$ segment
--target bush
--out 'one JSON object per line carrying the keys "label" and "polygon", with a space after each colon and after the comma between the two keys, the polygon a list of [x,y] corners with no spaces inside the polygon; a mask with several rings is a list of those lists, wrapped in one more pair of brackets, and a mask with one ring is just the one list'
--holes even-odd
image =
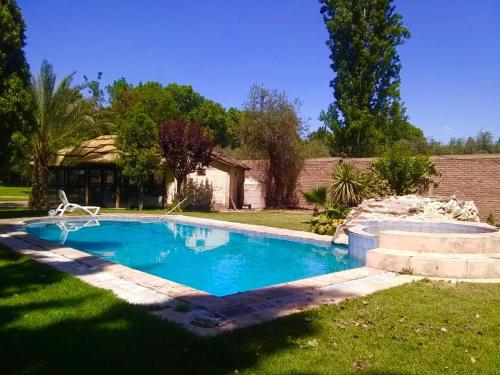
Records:
{"label": "bush", "polygon": [[487,218],[486,222],[491,225],[496,225],[496,218],[494,214],[492,213],[490,213]]}
{"label": "bush", "polygon": [[372,170],[376,171],[388,183],[390,187],[397,195],[401,195],[413,193],[422,193],[428,191],[431,185],[437,185],[435,178],[438,174],[433,161],[426,155],[415,155],[410,148],[403,145],[397,145],[387,150],[379,159],[372,163]]}
{"label": "bush", "polygon": [[336,229],[343,221],[349,212],[349,207],[337,206],[336,207],[328,208],[324,211],[313,216],[309,223],[311,224],[311,231],[318,234],[325,235],[334,235]]}
{"label": "bush", "polygon": [[354,206],[360,203],[363,199],[363,194],[364,188],[362,175],[359,169],[352,163],[346,162],[348,163],[342,163],[335,167],[333,173],[333,181],[330,190],[331,202],[334,204],[346,206]]}
{"label": "bush", "polygon": [[336,229],[343,221],[343,219],[332,219],[328,217],[324,212],[313,217],[310,221],[311,227],[311,231],[318,234],[323,235],[334,235]]}
{"label": "bush", "polygon": [[178,201],[181,196],[187,198],[187,203],[184,208],[185,210],[208,211],[212,210],[213,206],[213,187],[211,183],[209,183],[207,178],[204,182],[198,183],[189,177],[186,182],[182,186],[181,190],[181,194],[176,194],[175,200]]}
{"label": "bush", "polygon": [[356,167],[353,163],[345,162],[334,168],[332,184],[330,190],[331,203],[334,205],[340,205],[348,207],[356,206],[365,199],[389,195],[393,192],[387,181],[376,170],[372,169],[362,171]]}

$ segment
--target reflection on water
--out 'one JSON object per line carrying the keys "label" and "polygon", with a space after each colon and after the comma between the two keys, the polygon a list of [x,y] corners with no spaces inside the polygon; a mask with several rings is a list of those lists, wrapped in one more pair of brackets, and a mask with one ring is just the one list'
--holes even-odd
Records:
{"label": "reflection on water", "polygon": [[166,226],[175,238],[180,238],[184,240],[185,246],[197,252],[201,252],[216,249],[229,243],[230,234],[227,230],[223,230],[212,228],[182,226],[172,222],[164,222]]}
{"label": "reflection on water", "polygon": [[88,227],[95,227],[101,225],[97,219],[91,219],[87,221],[60,221],[56,223],[57,226],[60,230],[60,237],[59,244],[64,245],[67,240],[68,236],[70,232],[76,232],[83,228]]}

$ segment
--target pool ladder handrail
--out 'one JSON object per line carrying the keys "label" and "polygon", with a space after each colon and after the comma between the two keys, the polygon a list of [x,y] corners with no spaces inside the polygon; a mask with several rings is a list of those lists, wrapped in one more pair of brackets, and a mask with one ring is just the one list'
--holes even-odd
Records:
{"label": "pool ladder handrail", "polygon": [[187,197],[185,198],[174,207],[167,212],[166,211],[165,215],[169,215],[170,213],[174,211],[187,200],[189,199]]}

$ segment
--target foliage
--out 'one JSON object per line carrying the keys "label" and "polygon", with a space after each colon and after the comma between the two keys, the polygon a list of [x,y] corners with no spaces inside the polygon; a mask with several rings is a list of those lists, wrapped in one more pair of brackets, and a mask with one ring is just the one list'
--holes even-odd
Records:
{"label": "foliage", "polygon": [[325,211],[315,213],[310,221],[310,230],[315,233],[323,235],[334,235],[337,228],[343,221],[349,212],[350,208],[338,205],[337,206],[329,207],[324,210]]}
{"label": "foliage", "polygon": [[426,155],[416,155],[411,149],[404,145],[397,145],[387,149],[382,156],[375,161],[372,165],[373,170],[379,173],[382,178],[386,180],[393,191],[398,195],[402,195],[412,193],[422,193],[428,190],[432,185],[436,185],[436,178],[438,175],[434,162]]}
{"label": "foliage", "polygon": [[266,200],[267,207],[283,207],[292,206],[297,203],[296,189],[297,181],[303,165],[303,157],[301,153],[300,136],[302,129],[302,122],[298,115],[298,102],[290,102],[284,93],[266,89],[262,86],[255,85],[251,87],[240,124],[241,137],[244,145],[255,154],[263,157],[267,161],[265,174]]}
{"label": "foliage", "polygon": [[322,235],[334,235],[337,227],[343,222],[343,219],[333,219],[329,217],[324,213],[319,214],[314,216],[310,221],[310,228],[311,232]]}
{"label": "foliage", "polygon": [[314,138],[310,140],[303,141],[303,150],[302,152],[305,159],[316,158],[322,158],[330,156],[330,152],[329,148],[327,144],[324,140]]}
{"label": "foliage", "polygon": [[[24,143],[26,134],[30,132],[33,125],[33,99],[29,88],[30,80],[30,75],[23,48],[25,44],[25,26],[20,9],[17,5],[15,0],[0,2],[0,172],[4,177],[8,172],[21,173],[23,167],[16,157],[25,152]],[[14,166],[13,171],[9,166]]]}
{"label": "foliage", "polygon": [[330,187],[331,201],[332,203],[350,207],[354,206],[360,203],[364,198],[363,194],[365,190],[364,182],[362,174],[358,168],[353,163],[343,162],[334,168],[331,189]]}
{"label": "foliage", "polygon": [[156,141],[156,125],[150,117],[142,112],[137,112],[130,115],[127,119],[118,129],[117,136],[118,146],[123,153],[118,160],[118,164],[122,169],[122,173],[136,182],[138,189],[138,207],[142,211],[144,199],[144,186],[148,178],[152,175],[159,164],[158,149],[158,145]]}
{"label": "foliage", "polygon": [[213,186],[208,180],[197,182],[190,178],[187,178],[186,183],[182,185],[181,189],[181,193],[175,198],[175,201],[179,201],[187,197],[187,204],[184,208],[187,210],[200,211],[211,211],[213,207],[214,202],[213,195]]}
{"label": "foliage", "polygon": [[490,213],[487,218],[486,222],[491,225],[496,225],[496,216],[492,213]]}
{"label": "foliage", "polygon": [[135,88],[122,77],[107,88],[109,95],[111,107],[115,116],[115,123],[119,124],[127,119],[127,117],[136,112],[142,112],[150,117],[156,125],[168,119],[173,118],[178,115],[175,101],[173,97],[160,83],[154,82],[139,83]]}
{"label": "foliage", "polygon": [[318,212],[318,207],[323,207],[327,204],[328,192],[327,187],[317,186],[316,187],[307,192],[301,191],[300,192],[303,197],[308,204],[314,205],[315,212]]}
{"label": "foliage", "polygon": [[327,187],[317,186],[316,187],[307,192],[301,191],[302,196],[303,196],[307,203],[316,205],[321,206],[325,206],[325,205],[327,201]]}
{"label": "foliage", "polygon": [[423,138],[423,132],[408,123],[405,109],[400,97],[400,72],[402,65],[396,48],[410,36],[409,30],[403,25],[401,15],[397,14],[391,0],[374,1],[370,0],[321,0],[322,6],[321,10],[329,35],[328,46],[331,52],[332,68],[336,75],[330,84],[334,91],[334,101],[329,107],[327,112],[322,113],[321,118],[332,133],[330,137],[331,153],[335,155],[371,155],[376,153],[381,145],[391,144],[402,139]]}
{"label": "foliage", "polygon": [[227,115],[226,111],[222,105],[211,100],[205,99],[199,106],[191,111],[189,115],[189,119],[202,123],[207,128],[215,143],[221,147],[227,146],[229,141],[227,127]]}
{"label": "foliage", "polygon": [[181,187],[188,174],[194,172],[198,167],[207,165],[211,160],[211,153],[214,146],[211,137],[199,122],[189,121],[180,119],[178,120],[170,120],[161,125],[158,134],[158,139],[161,153],[165,160],[166,167],[171,169],[176,180],[177,184],[176,192],[181,192]]}
{"label": "foliage", "polygon": [[79,85],[73,86],[74,73],[66,76],[56,85],[56,76],[52,67],[47,61],[43,61],[38,75],[32,78],[32,93],[35,100],[35,127],[31,137],[31,153],[33,165],[32,182],[32,188],[29,205],[34,208],[48,208],[47,192],[48,164],[55,151],[63,147],[67,147],[87,136],[88,129],[94,126],[93,109],[88,100],[84,99],[80,92],[86,85]]}
{"label": "foliage", "polygon": [[166,86],[156,82],[139,83],[136,87],[129,83],[122,77],[107,88],[110,104],[111,112],[114,116],[114,123],[123,122],[130,113],[141,111],[148,115],[157,125],[173,119],[183,119],[201,123],[212,136],[216,144],[223,147],[233,143],[234,129],[238,121],[238,112],[235,108],[227,110],[220,104],[206,98],[187,85],[170,84]]}
{"label": "foliage", "polygon": [[363,187],[364,185],[363,199],[368,199],[393,195],[394,191],[391,187],[387,180],[376,170],[371,166],[368,169],[360,171]]}
{"label": "foliage", "polygon": [[435,140],[431,138],[427,139],[422,151],[437,155],[475,154],[488,153],[500,153],[500,137],[496,138],[490,131],[480,131],[475,137],[459,138],[452,137],[448,142],[444,143]]}

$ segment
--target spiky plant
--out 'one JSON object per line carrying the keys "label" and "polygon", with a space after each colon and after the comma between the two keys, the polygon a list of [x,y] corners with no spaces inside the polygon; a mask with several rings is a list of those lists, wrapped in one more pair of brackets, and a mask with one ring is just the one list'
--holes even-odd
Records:
{"label": "spiky plant", "polygon": [[91,112],[92,106],[88,100],[84,99],[80,92],[86,85],[72,85],[74,73],[64,77],[56,86],[56,77],[52,65],[43,60],[39,74],[32,78],[32,91],[35,103],[35,126],[31,140],[32,164],[33,168],[32,181],[32,191],[30,197],[30,206],[34,208],[46,208],[48,204],[47,191],[48,169],[50,159],[58,148],[72,144],[69,140],[75,140],[75,135],[81,134],[82,127],[93,123]]}
{"label": "spiky plant", "polygon": [[334,168],[333,175],[333,179],[330,191],[332,203],[350,207],[359,204],[363,199],[363,193],[365,188],[363,182],[363,177],[358,168],[352,163],[343,163]]}

